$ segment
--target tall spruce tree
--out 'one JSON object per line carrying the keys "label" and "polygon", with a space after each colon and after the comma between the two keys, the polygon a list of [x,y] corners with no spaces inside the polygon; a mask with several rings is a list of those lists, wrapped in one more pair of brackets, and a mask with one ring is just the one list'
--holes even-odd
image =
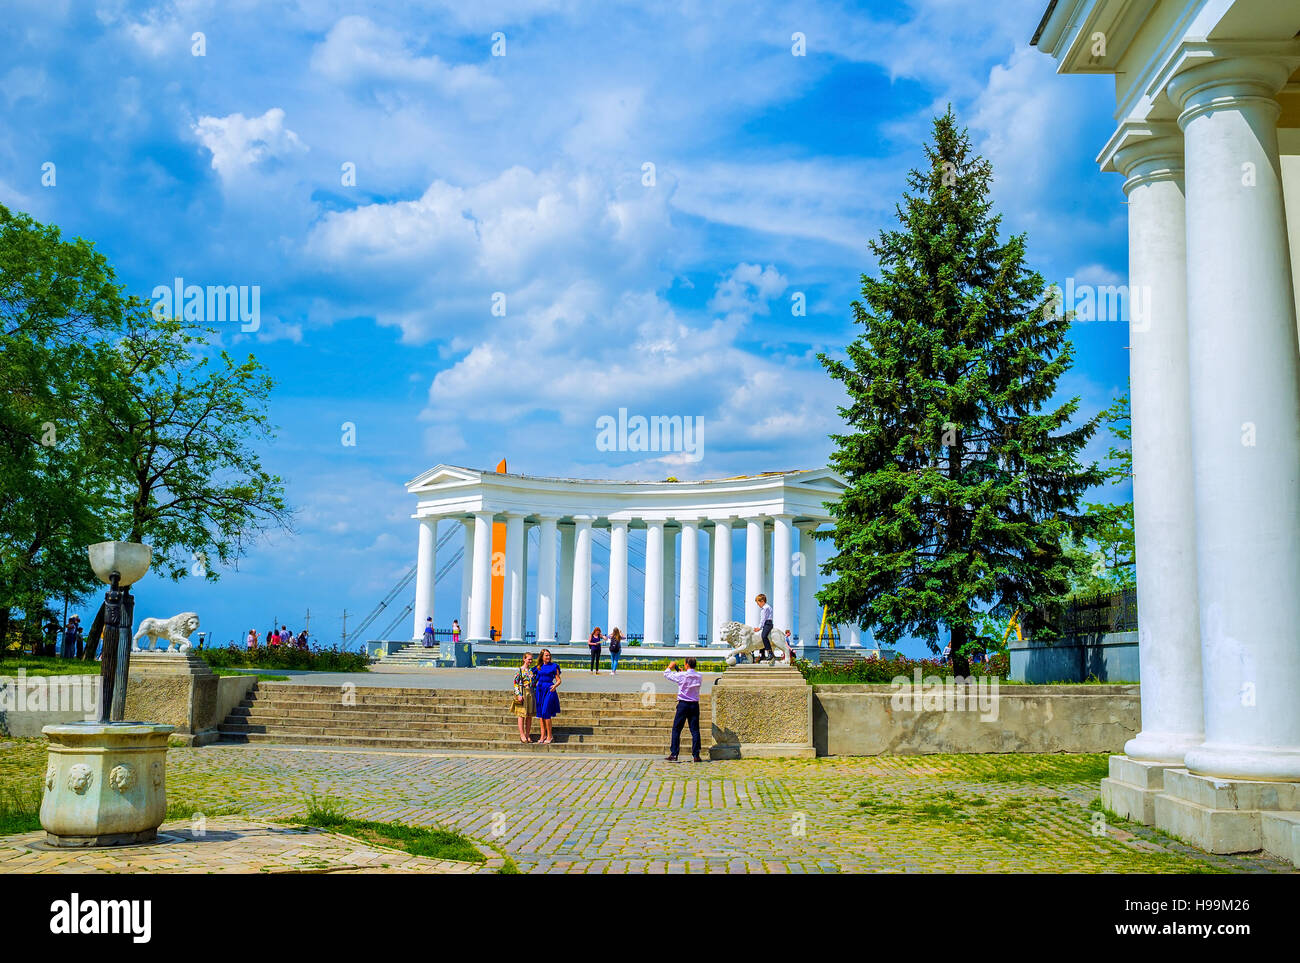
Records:
{"label": "tall spruce tree", "polygon": [[941,629],[948,631],[958,673],[968,673],[967,657],[990,641],[979,634],[990,614],[1021,610],[1022,619],[1039,638],[1050,637],[1055,612],[1069,587],[1071,568],[1062,540],[1085,535],[1091,523],[1080,504],[1083,493],[1106,477],[1096,464],[1082,465],[1079,454],[1097,429],[1101,416],[1073,425],[1079,399],[1052,405],[1056,384],[1072,363],[1073,349],[1066,337],[1070,320],[1039,274],[1025,265],[1025,235],[999,239],[1000,220],[989,197],[992,166],[974,152],[950,110],[935,120],[924,168],[912,171],[897,216],[900,228],[882,231],[869,247],[878,259],[879,277],[862,276],[862,299],[851,304],[861,332],[847,348],[847,361],[819,355],[824,367],[846,387],[850,403],[839,409],[848,431],[831,436],[836,448],[830,463],[849,481],[843,498],[831,508],[836,528],[823,534],[836,548],[821,570],[832,579],[817,596],[837,621],[860,623],[886,644],[913,634],[938,652]]}

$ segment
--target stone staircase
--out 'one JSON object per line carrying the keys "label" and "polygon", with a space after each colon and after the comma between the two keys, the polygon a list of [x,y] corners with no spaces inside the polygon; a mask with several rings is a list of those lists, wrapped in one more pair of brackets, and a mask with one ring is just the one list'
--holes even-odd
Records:
{"label": "stone staircase", "polygon": [[391,654],[384,657],[380,662],[386,665],[434,666],[439,656],[439,648],[437,644],[429,648],[425,648],[422,643],[411,643]]}
{"label": "stone staircase", "polygon": [[[509,690],[445,690],[387,687],[356,688],[345,703],[341,687],[260,682],[218,728],[223,741],[234,742],[459,751],[581,752],[632,754],[666,754],[676,702],[673,693],[661,693],[650,707],[641,705],[642,693],[560,692],[562,712],[554,721],[555,742],[549,745],[524,744],[518,741],[516,718],[509,708]],[[711,748],[709,695],[701,695],[701,752]],[[684,754],[689,756],[689,729],[683,729]],[[535,719],[531,734],[537,739],[539,728]]]}

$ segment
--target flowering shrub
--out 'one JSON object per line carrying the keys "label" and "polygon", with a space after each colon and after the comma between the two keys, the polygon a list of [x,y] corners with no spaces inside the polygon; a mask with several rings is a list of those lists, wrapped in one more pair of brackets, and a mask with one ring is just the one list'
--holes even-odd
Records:
{"label": "flowering shrub", "polygon": [[315,671],[348,672],[368,671],[369,661],[365,652],[340,651],[337,647],[325,648],[317,646],[304,650],[291,646],[268,647],[262,646],[252,650],[234,645],[194,651],[214,667],[232,667],[283,668]]}
{"label": "flowering shrub", "polygon": [[[889,684],[897,676],[913,677],[916,669],[920,669],[922,676],[954,677],[956,673],[951,665],[944,664],[937,659],[911,659],[901,656],[889,659],[870,656],[845,664],[815,664],[803,659],[796,660],[795,665],[808,682],[816,684]],[[986,662],[971,664],[971,676],[981,676],[1005,678],[1009,671],[1009,656],[1005,653],[995,653]]]}

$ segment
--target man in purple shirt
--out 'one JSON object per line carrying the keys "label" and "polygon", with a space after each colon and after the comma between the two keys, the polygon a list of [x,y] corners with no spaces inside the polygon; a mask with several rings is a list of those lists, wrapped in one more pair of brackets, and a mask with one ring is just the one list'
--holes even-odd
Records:
{"label": "man in purple shirt", "polygon": [[700,755],[699,700],[702,678],[696,669],[696,658],[686,658],[686,671],[679,671],[676,660],[670,662],[664,675],[678,686],[678,696],[670,746],[670,752],[665,761],[676,762],[678,758],[681,731],[684,724],[689,724],[692,740],[692,762],[702,762]]}

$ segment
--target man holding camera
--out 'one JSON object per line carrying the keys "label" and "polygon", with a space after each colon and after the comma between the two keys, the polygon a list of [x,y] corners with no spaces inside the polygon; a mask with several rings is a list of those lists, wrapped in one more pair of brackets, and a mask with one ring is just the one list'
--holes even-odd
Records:
{"label": "man holding camera", "polygon": [[700,755],[699,697],[702,679],[696,668],[696,658],[686,658],[686,671],[679,671],[676,660],[670,662],[664,675],[678,686],[678,698],[672,732],[670,752],[665,761],[678,762],[681,730],[685,724],[689,724],[692,740],[692,762],[702,762]]}

